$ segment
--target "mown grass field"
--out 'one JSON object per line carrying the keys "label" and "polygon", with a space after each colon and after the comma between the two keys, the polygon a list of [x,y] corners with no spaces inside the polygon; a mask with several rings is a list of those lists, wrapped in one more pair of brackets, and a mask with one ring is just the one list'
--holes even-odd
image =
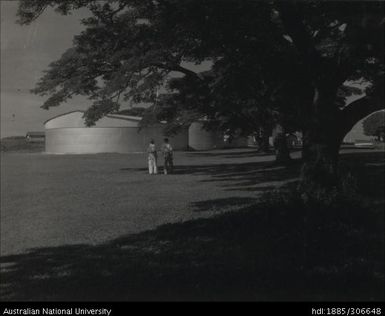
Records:
{"label": "mown grass field", "polygon": [[[1,157],[1,297],[5,300],[315,300],[366,300],[383,298],[383,261],[384,153],[376,151],[349,151],[342,158],[349,164],[354,164],[363,197],[370,207],[366,219],[347,242],[353,251],[345,258],[346,262],[334,272],[333,267],[321,266],[319,271],[307,272],[303,270],[301,259],[301,241],[295,217],[270,217],[257,205],[260,194],[297,179],[300,165],[297,159],[288,167],[274,165],[272,156],[257,155],[254,149],[239,149],[205,152],[176,152],[176,174],[151,176],[146,173],[146,156],[141,154],[61,155],[57,156],[33,153],[4,153]],[[294,152],[293,157],[298,158],[299,154]]]}

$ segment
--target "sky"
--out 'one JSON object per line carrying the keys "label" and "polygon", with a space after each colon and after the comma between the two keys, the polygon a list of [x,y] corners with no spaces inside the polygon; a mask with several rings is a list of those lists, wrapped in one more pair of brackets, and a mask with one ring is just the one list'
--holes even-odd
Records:
{"label": "sky", "polygon": [[43,122],[54,116],[77,109],[84,110],[90,105],[89,101],[81,97],[75,97],[67,103],[47,111],[40,108],[45,99],[29,93],[50,63],[58,59],[66,49],[72,46],[73,36],[81,32],[83,28],[79,20],[87,15],[86,10],[80,10],[69,16],[62,16],[49,9],[40,16],[38,20],[27,26],[16,25],[18,1],[1,0],[1,79],[1,130],[0,137],[25,135],[27,131],[40,131],[44,130]]}
{"label": "sky", "polygon": [[[1,111],[1,124],[0,137],[25,135],[29,131],[43,131],[45,121],[54,116],[76,110],[85,110],[92,104],[85,97],[77,96],[58,107],[47,110],[39,108],[46,99],[30,93],[50,63],[60,58],[65,51],[72,46],[72,38],[83,30],[80,20],[90,13],[85,9],[74,11],[71,15],[65,16],[55,13],[52,9],[48,9],[35,21],[31,24],[22,26],[16,23],[17,18],[16,14],[19,0],[0,0],[1,16]],[[199,66],[183,65],[198,71],[210,69],[209,63],[203,63]]]}

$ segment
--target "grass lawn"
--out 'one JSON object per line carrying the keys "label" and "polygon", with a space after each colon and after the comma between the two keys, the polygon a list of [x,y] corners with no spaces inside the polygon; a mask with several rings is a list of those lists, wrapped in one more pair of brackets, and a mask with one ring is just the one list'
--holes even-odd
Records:
{"label": "grass lawn", "polygon": [[295,162],[289,167],[274,166],[272,156],[258,155],[251,149],[186,153],[176,152],[176,174],[151,176],[146,173],[145,156],[140,154],[124,155],[115,154],[54,156],[41,154],[11,153],[1,154],[1,297],[5,300],[239,300],[374,299],[383,298],[383,259],[384,152],[352,150],[344,155],[346,162],[355,164],[362,191],[371,208],[360,234],[370,245],[359,245],[346,259],[346,264],[339,274],[327,269],[307,275],[301,267],[301,241],[295,219],[288,216],[284,221],[272,220],[257,204],[260,194],[296,179],[300,165]]}

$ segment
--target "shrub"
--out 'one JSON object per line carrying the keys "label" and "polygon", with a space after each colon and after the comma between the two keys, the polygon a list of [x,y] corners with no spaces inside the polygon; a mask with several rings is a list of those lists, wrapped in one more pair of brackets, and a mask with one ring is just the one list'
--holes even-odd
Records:
{"label": "shrub", "polygon": [[305,193],[299,186],[289,186],[266,193],[261,198],[261,204],[265,211],[269,214],[270,222],[283,221],[287,225],[294,225],[302,236],[302,244],[298,246],[303,248],[303,263],[308,271],[321,266],[323,271],[329,271],[332,266],[337,271],[350,260],[349,257],[360,256],[365,252],[365,238],[370,235],[371,217],[358,192],[357,179],[350,173],[345,171],[338,184],[334,187],[312,192],[308,189]]}

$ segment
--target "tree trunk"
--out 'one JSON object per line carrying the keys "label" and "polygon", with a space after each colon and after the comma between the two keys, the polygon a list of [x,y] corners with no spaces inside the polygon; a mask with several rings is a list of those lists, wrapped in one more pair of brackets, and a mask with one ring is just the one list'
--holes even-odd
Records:
{"label": "tree trunk", "polygon": [[262,152],[267,153],[270,151],[269,137],[268,133],[264,133],[262,136],[261,144],[261,148]]}
{"label": "tree trunk", "polygon": [[312,190],[316,192],[321,189],[326,190],[333,188],[337,185],[339,176],[338,173],[339,153],[340,145],[342,141],[342,137],[337,128],[325,125],[323,129],[317,128],[313,129],[304,133],[303,138],[303,147],[302,151],[303,165],[300,177],[300,186],[307,191]]}
{"label": "tree trunk", "polygon": [[339,169],[339,150],[342,138],[332,127],[328,128],[326,127],[322,130],[315,128],[304,133],[302,154],[303,158],[303,162],[298,189],[301,198],[306,206],[303,221],[303,259],[304,269],[309,270],[317,266],[324,256],[328,256],[328,252],[332,245],[326,240],[330,239],[330,234],[336,231],[330,231],[330,222],[334,219],[330,212],[337,201],[335,198],[341,191]]}
{"label": "tree trunk", "polygon": [[338,182],[338,161],[340,145],[343,137],[342,126],[342,117],[340,111],[335,104],[339,83],[332,80],[328,77],[323,76],[322,78],[318,78],[314,83],[314,93],[312,103],[307,112],[308,121],[303,134],[303,148],[302,152],[303,164],[301,175],[300,187],[304,190],[316,194],[321,190],[328,190],[334,188]]}
{"label": "tree trunk", "polygon": [[285,164],[291,161],[290,153],[289,149],[287,145],[287,139],[286,137],[284,128],[279,124],[277,124],[274,129],[273,133],[274,139],[274,146],[275,150],[276,158],[275,162],[281,164]]}
{"label": "tree trunk", "polygon": [[260,129],[259,134],[257,137],[258,152],[268,153],[270,151],[269,136],[268,128],[265,127]]}

